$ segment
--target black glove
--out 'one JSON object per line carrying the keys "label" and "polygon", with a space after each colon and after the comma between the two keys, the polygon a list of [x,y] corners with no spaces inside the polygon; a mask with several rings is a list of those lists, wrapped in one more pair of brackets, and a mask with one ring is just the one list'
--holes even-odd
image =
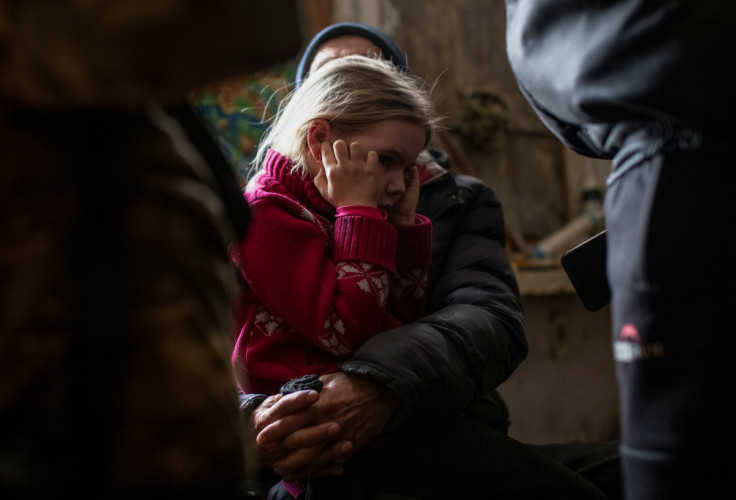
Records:
{"label": "black glove", "polygon": [[324,384],[319,380],[318,375],[310,374],[289,381],[281,387],[280,392],[284,395],[299,391],[308,390],[313,390],[320,392]]}

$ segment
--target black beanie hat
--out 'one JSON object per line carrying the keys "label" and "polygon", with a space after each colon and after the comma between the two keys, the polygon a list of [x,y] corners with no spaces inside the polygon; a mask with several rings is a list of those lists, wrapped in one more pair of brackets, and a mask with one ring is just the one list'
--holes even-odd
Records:
{"label": "black beanie hat", "polygon": [[309,73],[310,67],[315,56],[320,47],[329,40],[342,36],[357,36],[369,40],[381,50],[383,58],[391,61],[401,71],[408,73],[409,70],[405,55],[398,46],[389,36],[377,29],[364,24],[354,23],[339,23],[326,27],[311,40],[298,64],[295,79],[295,86],[299,88]]}

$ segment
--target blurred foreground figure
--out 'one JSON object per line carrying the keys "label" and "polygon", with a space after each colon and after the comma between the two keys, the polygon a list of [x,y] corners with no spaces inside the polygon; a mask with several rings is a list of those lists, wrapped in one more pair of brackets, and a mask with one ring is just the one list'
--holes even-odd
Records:
{"label": "blurred foreground figure", "polygon": [[612,292],[613,354],[617,363],[622,423],[621,453],[627,499],[720,498],[730,489],[736,460],[729,452],[734,442],[736,374],[731,366],[736,344],[732,312],[736,297],[736,265],[732,256],[736,221],[733,215],[736,184],[732,145],[736,107],[736,73],[731,71],[733,28],[736,18],[736,4],[727,0],[669,1],[506,0],[508,54],[518,83],[541,118],[564,143],[581,154],[614,159],[605,202],[608,231],[608,274]]}
{"label": "blurred foreground figure", "polygon": [[232,299],[236,285],[227,246],[243,235],[250,217],[227,164],[211,154],[218,149],[186,104],[186,93],[198,85],[242,73],[292,56],[300,44],[295,2],[282,0],[261,3],[223,0],[170,2],[41,0],[30,2],[0,1],[0,311],[0,496],[86,494],[104,498],[140,493],[203,495],[213,498],[238,497],[246,488],[250,461],[229,361]]}

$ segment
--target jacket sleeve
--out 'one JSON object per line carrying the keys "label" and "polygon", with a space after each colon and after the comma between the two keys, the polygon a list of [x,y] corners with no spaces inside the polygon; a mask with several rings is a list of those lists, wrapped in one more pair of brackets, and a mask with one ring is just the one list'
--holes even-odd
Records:
{"label": "jacket sleeve", "polygon": [[732,118],[726,110],[736,106],[736,72],[724,70],[724,62],[732,59],[733,22],[736,17],[736,3],[728,0],[664,0],[653,2],[642,0],[608,1],[603,9],[598,3],[585,0],[506,0],[506,49],[511,68],[522,92],[545,125],[565,144],[575,151],[592,157],[611,158],[617,153],[623,132],[612,125],[624,122],[664,121],[680,126],[684,122],[716,127],[727,124]]}
{"label": "jacket sleeve", "polygon": [[[442,417],[465,410],[475,401],[489,397],[498,385],[506,379],[526,356],[528,350],[522,324],[522,313],[517,284],[505,250],[505,228],[501,206],[492,190],[476,178],[458,176],[456,187],[452,181],[422,187],[419,210],[433,220],[434,242],[433,260],[430,274],[428,314],[416,322],[375,336],[363,345],[350,360],[341,366],[341,371],[373,379],[391,393],[398,405],[390,426],[398,426]],[[454,189],[447,191],[448,182]]]}
{"label": "jacket sleeve", "polygon": [[394,267],[396,248],[396,229],[389,223],[380,219],[352,216],[338,218],[335,223],[334,245],[329,244],[328,229],[314,220],[315,216],[285,197],[270,195],[250,200],[255,216],[240,250],[240,265],[249,287],[261,302],[293,329],[313,344],[337,355],[349,354],[367,338],[380,330],[386,307],[390,272]]}

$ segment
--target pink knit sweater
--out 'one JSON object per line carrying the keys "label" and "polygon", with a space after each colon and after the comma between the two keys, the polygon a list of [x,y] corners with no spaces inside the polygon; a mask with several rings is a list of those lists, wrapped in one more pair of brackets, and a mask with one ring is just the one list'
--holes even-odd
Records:
{"label": "pink knit sweater", "polygon": [[426,299],[427,273],[431,257],[431,221],[418,214],[414,226],[395,226],[387,221],[382,211],[367,207],[342,208],[339,213],[323,199],[311,180],[291,173],[292,161],[270,149],[264,161],[264,170],[245,194],[255,216],[246,237],[235,257],[249,287],[242,305],[245,321],[236,342],[232,360],[237,374],[247,374],[239,380],[246,393],[275,394],[287,380],[310,373],[322,374],[336,371],[339,365],[369,338],[380,332],[414,320],[423,314]]}

